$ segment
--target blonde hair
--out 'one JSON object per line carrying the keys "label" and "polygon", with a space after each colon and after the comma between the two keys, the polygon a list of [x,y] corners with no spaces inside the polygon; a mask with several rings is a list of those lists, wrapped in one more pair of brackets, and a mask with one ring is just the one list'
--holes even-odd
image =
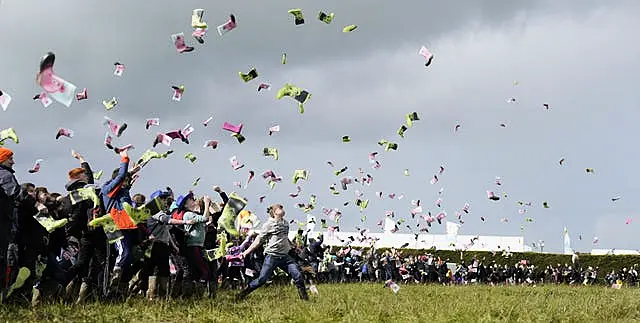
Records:
{"label": "blonde hair", "polygon": [[271,218],[272,216],[273,218],[276,207],[277,208],[281,208],[284,207],[280,204],[273,204],[267,208],[267,212]]}
{"label": "blonde hair", "polygon": [[206,210],[205,209],[205,205],[204,198],[202,197],[200,198],[195,200],[198,206],[198,210],[203,214],[204,214]]}

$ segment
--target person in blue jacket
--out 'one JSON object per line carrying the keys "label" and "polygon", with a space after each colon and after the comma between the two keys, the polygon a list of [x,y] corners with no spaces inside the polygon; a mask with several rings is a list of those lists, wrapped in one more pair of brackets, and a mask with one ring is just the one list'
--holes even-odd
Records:
{"label": "person in blue jacket", "polygon": [[126,283],[132,275],[130,268],[132,261],[132,249],[136,245],[138,233],[137,225],[125,210],[126,206],[132,206],[132,201],[130,191],[132,175],[128,170],[129,160],[127,150],[120,152],[121,160],[120,167],[113,171],[111,180],[107,181],[103,186],[101,190],[106,213],[110,215],[119,231],[118,239],[110,239],[110,241],[116,240],[114,244],[118,254],[109,284],[109,290],[114,291],[118,286],[126,288]]}

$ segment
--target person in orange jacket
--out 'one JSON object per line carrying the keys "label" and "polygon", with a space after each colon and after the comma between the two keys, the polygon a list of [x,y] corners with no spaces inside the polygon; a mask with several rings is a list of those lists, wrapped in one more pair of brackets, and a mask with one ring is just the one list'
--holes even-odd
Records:
{"label": "person in orange jacket", "polygon": [[113,171],[112,178],[103,185],[101,191],[106,213],[110,215],[120,232],[120,238],[114,243],[118,254],[109,285],[109,289],[113,291],[118,285],[126,283],[131,276],[130,269],[132,261],[132,250],[137,242],[138,231],[135,223],[125,210],[125,204],[132,205],[132,201],[129,190],[131,186],[132,177],[128,170],[129,160],[127,150],[120,152],[121,160],[120,167]]}

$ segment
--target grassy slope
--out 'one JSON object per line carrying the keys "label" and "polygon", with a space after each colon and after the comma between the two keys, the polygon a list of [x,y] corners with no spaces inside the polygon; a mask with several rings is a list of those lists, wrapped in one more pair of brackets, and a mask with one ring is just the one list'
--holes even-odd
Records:
{"label": "grassy slope", "polygon": [[436,321],[460,322],[507,321],[538,322],[569,321],[575,322],[640,321],[640,289],[630,289],[614,290],[601,287],[579,287],[557,286],[535,287],[501,287],[479,286],[452,287],[434,286],[404,286],[396,296],[389,290],[373,284],[355,285],[319,285],[320,296],[312,296],[312,301],[308,303],[299,302],[294,286],[268,287],[258,290],[242,303],[234,304],[231,292],[223,292],[216,301],[175,301],[150,305],[146,301],[138,299],[115,305],[91,304],[84,307],[70,307],[60,304],[46,305],[36,310],[17,307],[0,307],[0,321],[63,322],[93,321],[112,322],[204,322],[277,322],[282,321],[305,322],[427,322]]}

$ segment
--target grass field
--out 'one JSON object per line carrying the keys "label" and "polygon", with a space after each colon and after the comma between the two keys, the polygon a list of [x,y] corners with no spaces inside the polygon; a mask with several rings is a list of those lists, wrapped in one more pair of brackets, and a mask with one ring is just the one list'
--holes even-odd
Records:
{"label": "grass field", "polygon": [[318,285],[319,295],[311,295],[311,301],[306,303],[299,300],[294,286],[270,286],[254,292],[245,302],[235,303],[231,292],[223,291],[215,301],[175,301],[151,304],[141,299],[133,299],[126,303],[114,305],[90,304],[83,307],[76,307],[59,304],[44,305],[37,309],[18,307],[0,307],[0,321],[15,322],[21,321],[34,322],[252,322],[472,322],[556,322],[560,321],[581,322],[640,321],[640,289],[627,289],[615,290],[602,287],[541,286],[536,287],[444,286],[403,286],[397,295],[379,285],[369,284],[353,284],[349,285]]}

